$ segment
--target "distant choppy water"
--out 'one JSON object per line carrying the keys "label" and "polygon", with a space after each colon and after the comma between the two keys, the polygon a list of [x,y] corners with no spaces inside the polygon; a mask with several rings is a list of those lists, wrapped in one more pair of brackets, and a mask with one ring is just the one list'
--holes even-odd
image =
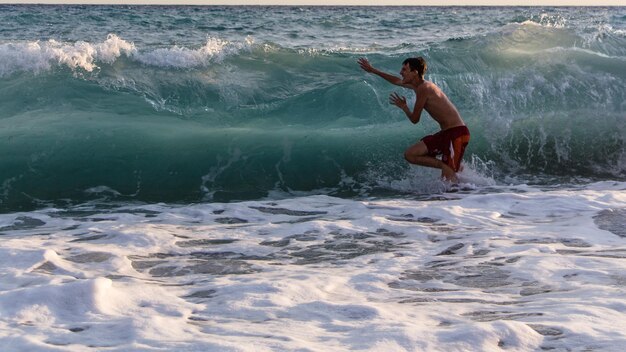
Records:
{"label": "distant choppy water", "polygon": [[399,109],[388,105],[387,95],[398,88],[360,70],[355,61],[363,55],[382,70],[397,72],[404,57],[422,55],[430,62],[427,78],[440,85],[457,106],[473,133],[466,157],[472,177],[500,183],[532,183],[553,184],[607,180],[626,181],[626,8],[500,8],[234,7],[64,6],[2,5],[0,11],[0,210],[9,211],[65,202],[76,203],[104,196],[114,199],[175,202],[220,201],[298,195],[308,192],[340,195],[431,193],[440,189],[432,181],[437,174],[421,174],[408,166],[401,156],[405,147],[438,128],[430,119],[412,127]]}

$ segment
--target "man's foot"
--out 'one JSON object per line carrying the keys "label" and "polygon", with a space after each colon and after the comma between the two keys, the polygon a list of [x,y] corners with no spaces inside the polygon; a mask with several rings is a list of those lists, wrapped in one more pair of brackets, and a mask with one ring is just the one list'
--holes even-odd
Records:
{"label": "man's foot", "polygon": [[454,183],[458,183],[458,178],[455,173],[453,169],[448,166],[444,164],[441,169],[442,171],[442,178],[446,181]]}

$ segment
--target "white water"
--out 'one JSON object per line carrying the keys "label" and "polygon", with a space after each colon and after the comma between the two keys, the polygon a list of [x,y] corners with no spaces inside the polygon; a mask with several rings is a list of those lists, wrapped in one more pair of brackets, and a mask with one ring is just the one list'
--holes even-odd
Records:
{"label": "white water", "polygon": [[283,200],[177,206],[158,204],[99,209],[92,204],[63,210],[52,209],[0,215],[0,339],[3,351],[165,350],[190,351],[346,351],[451,351],[500,350],[524,351],[545,348],[581,350],[618,350],[626,341],[626,289],[626,242],[625,233],[626,183],[604,182],[577,188],[542,190],[528,186],[498,187],[441,195],[429,200],[346,200],[322,195]]}
{"label": "white water", "polygon": [[219,62],[229,55],[234,55],[240,51],[249,49],[255,41],[252,37],[246,37],[242,43],[231,43],[222,39],[209,37],[204,45],[198,48],[190,48],[175,46],[145,51],[139,51],[134,44],[121,38],[114,34],[108,34],[105,41],[97,43],[92,43],[81,41],[73,43],[61,42],[55,40],[0,43],[0,77],[9,76],[17,72],[43,73],[57,66],[63,66],[75,71],[93,72],[103,63],[111,65],[119,58],[123,56],[130,58],[144,65],[168,68],[186,68],[203,67],[214,61]]}

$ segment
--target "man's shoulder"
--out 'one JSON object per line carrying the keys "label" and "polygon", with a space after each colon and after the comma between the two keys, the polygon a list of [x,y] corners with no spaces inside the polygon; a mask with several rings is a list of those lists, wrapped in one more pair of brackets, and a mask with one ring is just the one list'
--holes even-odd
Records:
{"label": "man's shoulder", "polygon": [[436,84],[431,81],[426,81],[425,79],[423,86],[427,89],[439,89],[439,88]]}
{"label": "man's shoulder", "polygon": [[434,92],[439,90],[439,87],[435,84],[429,81],[424,81],[415,87],[416,92]]}

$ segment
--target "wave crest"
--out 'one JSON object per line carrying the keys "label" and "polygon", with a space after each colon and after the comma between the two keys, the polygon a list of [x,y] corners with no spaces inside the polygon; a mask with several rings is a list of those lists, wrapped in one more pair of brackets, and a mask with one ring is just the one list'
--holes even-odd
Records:
{"label": "wave crest", "polygon": [[52,39],[44,42],[39,41],[20,43],[6,43],[0,45],[0,76],[6,76],[23,71],[38,73],[49,70],[56,65],[65,66],[73,70],[81,69],[90,72],[98,68],[96,61],[111,64],[122,55],[132,55],[136,50],[134,44],[126,41],[113,34],[109,34],[104,42],[96,44],[80,41],[73,43],[64,43]]}
{"label": "wave crest", "polygon": [[145,51],[141,51],[131,42],[125,40],[114,34],[108,34],[107,39],[100,43],[92,43],[81,41],[70,43],[53,40],[11,43],[0,44],[0,76],[4,77],[19,72],[41,73],[60,66],[69,68],[73,71],[82,70],[86,72],[92,72],[98,69],[100,64],[112,65],[119,58],[124,56],[143,65],[167,68],[179,68],[186,69],[206,66],[212,62],[220,62],[225,58],[250,48],[254,43],[253,37],[248,37],[241,43],[231,42],[217,38],[209,37],[203,46],[196,49],[176,46]]}
{"label": "wave crest", "polygon": [[242,50],[249,49],[255,41],[251,37],[247,37],[243,43],[237,43],[231,42],[217,38],[208,38],[204,46],[197,49],[192,49],[176,46],[172,48],[162,48],[144,53],[135,53],[133,58],[143,64],[153,66],[168,68],[189,68],[202,67],[212,62],[221,62],[225,57],[239,53]]}

